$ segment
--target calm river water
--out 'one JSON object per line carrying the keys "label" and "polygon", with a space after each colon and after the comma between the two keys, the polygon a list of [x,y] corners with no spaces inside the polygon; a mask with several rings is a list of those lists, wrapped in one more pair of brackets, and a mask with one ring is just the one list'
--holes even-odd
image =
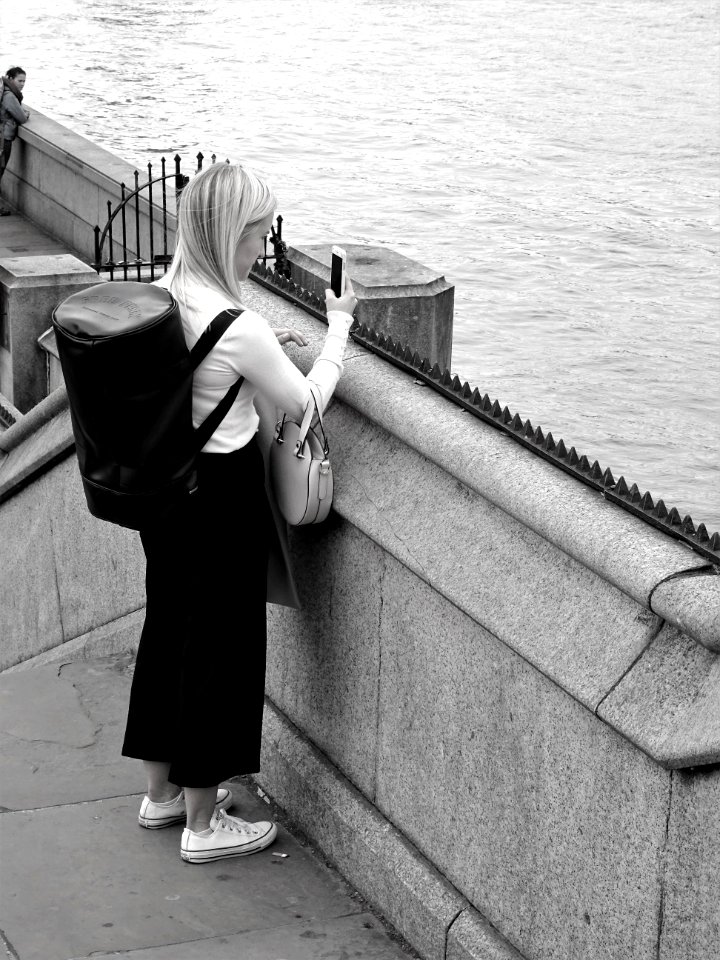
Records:
{"label": "calm river water", "polygon": [[720,337],[718,319],[720,296],[720,16],[714,0],[605,0],[594,5],[563,0],[175,0],[170,7],[153,0],[27,0],[2,6],[0,66],[21,63],[28,72],[26,101],[134,163],[199,150],[247,162],[268,174],[276,185],[289,242],[344,240],[388,245],[443,272],[457,287],[453,372],[613,470],[715,529],[720,528]]}

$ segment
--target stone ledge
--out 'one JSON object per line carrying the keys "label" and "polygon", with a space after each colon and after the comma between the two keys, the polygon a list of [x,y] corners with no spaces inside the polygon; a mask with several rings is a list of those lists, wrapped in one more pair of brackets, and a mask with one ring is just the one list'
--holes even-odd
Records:
{"label": "stone ledge", "polygon": [[660,616],[676,625],[685,632],[689,633],[704,646],[716,653],[720,653],[720,578],[716,568],[707,573],[699,575],[695,574],[673,578],[658,585],[651,597],[651,609]]}
{"label": "stone ledge", "polygon": [[58,414],[69,407],[66,389],[62,387],[52,393],[33,408],[12,426],[0,435],[0,452],[7,453],[24,442],[27,438],[40,429]]}
{"label": "stone ledge", "polygon": [[[457,479],[344,404],[335,404],[326,421],[332,430],[332,454],[336,477],[334,510],[441,595],[592,711],[630,668],[660,629],[661,620],[634,600],[472,490],[457,483]],[[313,568],[311,555],[300,560],[299,567]],[[298,546],[304,542],[301,533],[293,538]]]}
{"label": "stone ledge", "polygon": [[136,168],[90,140],[52,119],[35,108],[31,107],[31,121],[18,129],[18,138],[31,147],[47,155],[57,162],[83,173],[84,177],[96,185],[109,190],[119,195],[119,184],[123,181],[131,183]]}
{"label": "stone ledge", "polygon": [[[445,960],[447,932],[458,915],[470,908],[470,904],[356,789],[270,702],[266,700],[262,770],[255,778],[262,788],[287,811],[356,889],[381,912],[426,960]],[[498,934],[493,960],[517,960],[518,956]],[[471,960],[490,960],[487,955],[470,953]]]}
{"label": "stone ledge", "polygon": [[99,277],[95,270],[71,254],[42,255],[7,258],[0,260],[0,284],[10,289],[36,288],[42,286],[60,287],[69,285],[77,286],[79,278],[91,278],[92,285],[103,282],[103,278]]}
{"label": "stone ledge", "polygon": [[597,715],[664,768],[677,769],[719,763],[720,756],[720,657],[676,629],[667,624],[634,666],[605,699],[597,710]]}
{"label": "stone ledge", "polygon": [[[707,560],[683,544],[604,499],[600,492],[596,492],[530,452],[397,369],[351,341],[346,350],[345,370],[336,390],[336,397],[410,447],[648,609],[652,593],[665,581],[684,572],[706,569]],[[289,355],[303,373],[307,373],[321,349],[325,324],[256,283],[246,284],[245,305],[263,314],[273,325],[296,327],[310,339],[310,347],[289,349]],[[692,636],[706,637],[705,615],[696,627],[693,611],[683,610],[683,624],[677,623],[672,609],[667,610],[666,619]],[[332,432],[332,406],[328,415],[328,426]]]}
{"label": "stone ledge", "polygon": [[511,946],[501,936],[473,907],[469,906],[460,915],[450,928],[447,946],[446,960],[523,960],[523,956]]}
{"label": "stone ledge", "polygon": [[30,411],[15,424],[0,435],[0,503],[15,495],[38,476],[71,454],[75,448],[66,391],[62,386]]}

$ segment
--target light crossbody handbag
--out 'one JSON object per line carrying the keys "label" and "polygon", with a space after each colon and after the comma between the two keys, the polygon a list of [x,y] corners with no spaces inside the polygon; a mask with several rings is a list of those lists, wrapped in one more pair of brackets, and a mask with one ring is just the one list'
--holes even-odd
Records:
{"label": "light crossbody handbag", "polygon": [[[322,522],[328,515],[333,499],[333,476],[329,456],[329,447],[323,424],[315,386],[311,386],[312,399],[308,402],[301,424],[286,415],[277,424],[270,452],[270,475],[273,492],[282,515],[290,525],[297,526]],[[311,423],[317,413],[317,423],[314,428]]]}

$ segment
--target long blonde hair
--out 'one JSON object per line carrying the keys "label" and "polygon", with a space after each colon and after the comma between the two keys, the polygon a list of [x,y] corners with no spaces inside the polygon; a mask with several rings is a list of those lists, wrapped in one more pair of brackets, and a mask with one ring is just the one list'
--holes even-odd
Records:
{"label": "long blonde hair", "polygon": [[261,177],[237,164],[215,163],[191,179],[184,189],[179,202],[176,250],[167,274],[172,292],[182,299],[182,287],[189,281],[198,282],[214,288],[239,304],[241,299],[240,284],[235,274],[235,255],[238,244],[257,223],[275,211],[276,198],[267,184]]}

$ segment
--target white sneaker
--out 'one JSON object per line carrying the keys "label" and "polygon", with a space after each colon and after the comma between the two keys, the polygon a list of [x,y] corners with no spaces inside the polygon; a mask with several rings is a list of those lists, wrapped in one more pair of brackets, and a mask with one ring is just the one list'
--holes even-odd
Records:
{"label": "white sneaker", "polygon": [[277,836],[277,828],[274,823],[267,821],[251,823],[226,814],[222,811],[216,811],[211,819],[210,828],[213,832],[207,837],[192,832],[186,827],[183,833],[181,843],[181,856],[183,860],[194,863],[213,861],[228,857],[243,856],[257,852],[269,846]]}
{"label": "white sneaker", "polygon": [[[153,803],[147,795],[142,802],[138,818],[139,825],[148,829],[160,829],[186,820],[186,808],[184,792],[181,790],[180,794],[173,800],[163,803]],[[230,789],[225,788],[218,788],[215,812],[226,810],[231,806],[233,799]]]}

